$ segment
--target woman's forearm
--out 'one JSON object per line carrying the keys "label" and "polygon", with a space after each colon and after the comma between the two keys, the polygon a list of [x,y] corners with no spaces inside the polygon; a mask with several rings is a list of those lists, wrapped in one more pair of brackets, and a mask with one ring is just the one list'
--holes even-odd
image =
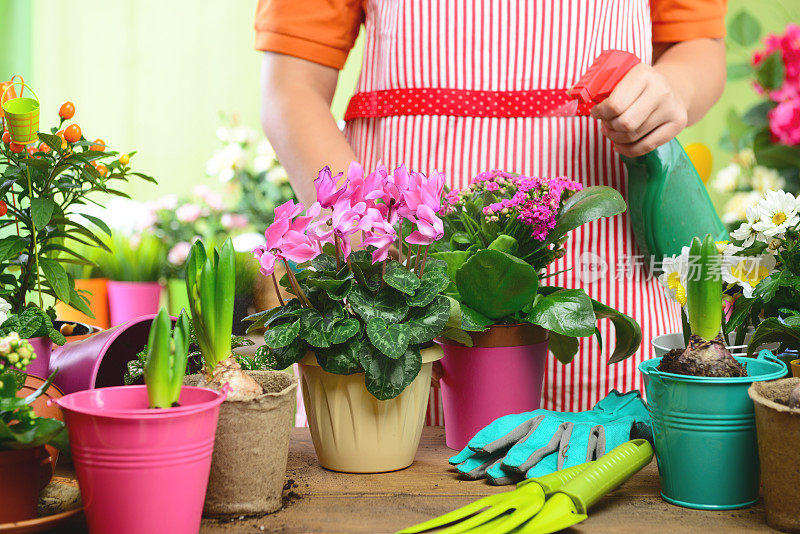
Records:
{"label": "woman's forearm", "polygon": [[313,181],[321,167],[329,165],[334,173],[347,170],[348,165],[356,157],[329,110],[339,75],[335,69],[286,55],[265,52],[262,66],[262,105],[261,120],[264,131],[286,171],[299,200],[308,206],[315,200]]}
{"label": "woman's forearm", "polygon": [[654,48],[654,68],[666,78],[685,107],[689,126],[702,118],[720,96],[724,88],[726,77],[725,50],[724,41],[717,39],[697,39],[671,44],[656,44]]}

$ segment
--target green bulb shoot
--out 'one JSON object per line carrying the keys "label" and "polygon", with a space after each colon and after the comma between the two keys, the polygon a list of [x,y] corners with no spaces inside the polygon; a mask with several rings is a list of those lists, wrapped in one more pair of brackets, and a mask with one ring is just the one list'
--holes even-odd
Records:
{"label": "green bulb shoot", "polygon": [[707,341],[715,339],[720,332],[722,317],[723,288],[721,268],[721,257],[713,238],[709,233],[702,241],[696,236],[691,243],[689,256],[690,260],[686,286],[687,301],[686,303],[689,325],[693,334]]}
{"label": "green bulb shoot", "polygon": [[179,317],[174,329],[172,327],[172,320],[166,309],[162,308],[152,323],[148,340],[148,352],[144,367],[144,378],[147,390],[150,408],[168,408],[173,406],[178,402],[187,365],[190,340],[189,320],[184,311]]}

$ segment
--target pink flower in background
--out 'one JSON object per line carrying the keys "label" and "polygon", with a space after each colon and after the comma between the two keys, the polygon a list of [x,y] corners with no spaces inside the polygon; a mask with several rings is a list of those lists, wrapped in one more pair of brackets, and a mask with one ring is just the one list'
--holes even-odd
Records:
{"label": "pink flower in background", "polygon": [[318,177],[314,180],[314,184],[317,194],[317,200],[323,208],[330,208],[346,190],[346,184],[339,188],[338,183],[342,176],[342,173],[332,176],[330,168],[326,166],[319,172]]}
{"label": "pink flower in background", "polygon": [[173,194],[168,194],[158,199],[155,203],[156,209],[174,210],[178,207],[179,200],[178,196]]}
{"label": "pink flower in background", "polygon": [[185,204],[178,207],[175,212],[175,215],[178,221],[186,223],[192,223],[198,220],[202,214],[202,210],[201,207],[195,204]]}
{"label": "pink flower in background", "polygon": [[228,230],[245,228],[249,224],[249,220],[247,216],[239,214],[230,213],[226,213],[221,216],[221,224],[224,228]]}
{"label": "pink flower in background", "polygon": [[207,206],[216,211],[221,211],[225,208],[223,199],[218,193],[203,185],[195,187],[193,191],[195,195],[201,199]]}
{"label": "pink flower in background", "polygon": [[184,264],[188,256],[192,246],[192,244],[185,241],[176,243],[169,251],[167,258],[170,263],[174,265],[179,266]]}
{"label": "pink flower in background", "polygon": [[779,103],[768,114],[770,130],[777,141],[785,145],[791,146],[800,144],[800,98],[796,98]]}
{"label": "pink flower in background", "polygon": [[406,239],[408,243],[420,245],[429,245],[444,236],[443,221],[437,216],[435,211],[425,204],[420,204],[414,216],[410,220],[418,226],[414,229]]}

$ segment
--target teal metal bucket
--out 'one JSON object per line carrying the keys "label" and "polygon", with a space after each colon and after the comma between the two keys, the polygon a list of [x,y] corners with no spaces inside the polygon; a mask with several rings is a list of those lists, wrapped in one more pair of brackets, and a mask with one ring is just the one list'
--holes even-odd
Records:
{"label": "teal metal bucket", "polygon": [[783,377],[787,371],[786,364],[764,349],[757,358],[736,357],[739,362],[746,365],[749,376],[732,378],[697,377],[661,372],[656,370],[662,358],[654,358],[643,362],[638,366],[644,377],[649,411],[652,417],[654,441],[661,483],[662,497],[672,504],[690,508],[710,510],[724,510],[748,507],[759,499],[759,468],[754,407],[747,391],[752,382],[771,380]]}

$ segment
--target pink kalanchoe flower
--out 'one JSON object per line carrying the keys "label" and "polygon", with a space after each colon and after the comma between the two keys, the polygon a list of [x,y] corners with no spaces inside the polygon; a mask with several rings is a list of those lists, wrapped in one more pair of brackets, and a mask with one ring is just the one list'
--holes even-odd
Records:
{"label": "pink kalanchoe flower", "polygon": [[437,216],[435,211],[425,204],[421,204],[415,214],[410,220],[416,225],[416,229],[405,239],[408,243],[420,245],[429,245],[444,236],[443,221]]}
{"label": "pink kalanchoe flower", "polygon": [[345,184],[340,188],[338,184],[342,176],[342,173],[333,176],[329,167],[327,165],[319,172],[318,177],[314,180],[314,184],[317,194],[317,200],[323,208],[329,208],[346,192],[347,184]]}

